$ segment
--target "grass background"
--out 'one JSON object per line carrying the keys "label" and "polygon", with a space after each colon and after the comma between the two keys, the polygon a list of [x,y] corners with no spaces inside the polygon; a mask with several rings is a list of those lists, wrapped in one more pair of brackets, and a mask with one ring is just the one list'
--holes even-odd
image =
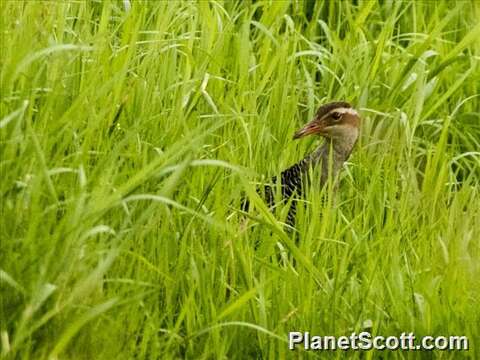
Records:
{"label": "grass background", "polygon": [[[230,358],[348,357],[357,358],[480,358],[480,40],[480,9],[478,1],[411,1],[211,1],[133,1],[128,12],[123,1],[4,1],[1,8],[1,161],[0,341],[2,358],[30,359]],[[311,191],[305,210],[298,215],[297,235],[283,231],[281,212],[274,217],[254,194],[252,182],[272,175],[302,158],[319,140],[290,141],[293,133],[312,116],[318,105],[337,98],[352,102],[362,115],[362,136],[342,175],[340,191],[323,202],[318,191]],[[345,335],[361,329],[369,321],[375,334],[466,335],[470,340],[469,352],[291,353],[286,342],[288,331],[309,331],[313,334]],[[246,230],[237,208],[244,190],[255,206]],[[286,250],[280,262],[278,246]]]}

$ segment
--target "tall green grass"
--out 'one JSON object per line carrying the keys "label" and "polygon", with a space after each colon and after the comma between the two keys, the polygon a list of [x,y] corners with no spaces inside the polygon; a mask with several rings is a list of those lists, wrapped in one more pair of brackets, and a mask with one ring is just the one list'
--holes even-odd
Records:
{"label": "tall green grass", "polygon": [[[480,358],[480,9],[477,1],[409,1],[244,1],[133,1],[127,12],[122,1],[4,1],[1,8],[1,161],[0,341],[2,357],[15,359],[248,358],[330,357],[335,358]],[[253,182],[272,175],[302,158],[319,140],[291,141],[292,134],[312,116],[317,106],[333,99],[349,100],[362,113],[362,137],[342,174],[339,193],[325,197],[313,188],[299,214],[296,232],[285,232],[281,211],[273,216],[255,194]],[[371,322],[374,334],[465,335],[471,340],[469,352],[308,353],[288,350],[288,331],[309,331],[313,334],[342,335],[361,330],[365,322]],[[249,194],[254,208],[247,217],[238,213],[242,193]]]}

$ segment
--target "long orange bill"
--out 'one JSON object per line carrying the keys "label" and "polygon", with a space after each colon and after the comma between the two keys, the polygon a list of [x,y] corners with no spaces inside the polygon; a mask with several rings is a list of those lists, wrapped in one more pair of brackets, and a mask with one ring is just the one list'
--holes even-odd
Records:
{"label": "long orange bill", "polygon": [[294,134],[293,139],[297,139],[313,134],[320,133],[323,127],[320,125],[318,120],[316,119],[315,119],[310,122],[306,124],[303,128],[299,130]]}

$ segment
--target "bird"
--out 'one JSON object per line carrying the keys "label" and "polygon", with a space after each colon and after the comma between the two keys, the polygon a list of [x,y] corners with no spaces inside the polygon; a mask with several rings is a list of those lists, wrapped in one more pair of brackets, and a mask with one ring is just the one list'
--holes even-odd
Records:
{"label": "bird", "polygon": [[[278,187],[277,183],[280,178],[281,201],[285,203],[292,199],[285,223],[293,228],[295,223],[297,203],[305,194],[305,187],[311,183],[310,175],[314,169],[320,168],[320,190],[327,182],[330,176],[334,179],[350,156],[359,136],[360,122],[360,114],[346,101],[335,101],[320,106],[311,121],[293,135],[294,140],[303,138],[309,135],[319,135],[326,140],[312,152],[306,155],[303,159],[281,172],[279,176],[272,176],[270,183],[263,185],[263,195],[261,187],[256,190],[264,199],[271,210],[275,205],[275,192]],[[243,211],[248,211],[248,202],[244,202],[242,207]]]}

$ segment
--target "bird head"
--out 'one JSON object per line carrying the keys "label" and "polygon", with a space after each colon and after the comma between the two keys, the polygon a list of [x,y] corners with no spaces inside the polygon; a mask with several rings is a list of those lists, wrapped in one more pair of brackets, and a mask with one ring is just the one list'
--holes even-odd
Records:
{"label": "bird head", "polygon": [[293,139],[298,139],[309,135],[316,134],[329,139],[339,140],[346,139],[356,139],[358,136],[358,131],[360,123],[360,117],[356,110],[347,102],[333,102],[324,105],[319,108],[313,119],[302,128],[295,133]]}

